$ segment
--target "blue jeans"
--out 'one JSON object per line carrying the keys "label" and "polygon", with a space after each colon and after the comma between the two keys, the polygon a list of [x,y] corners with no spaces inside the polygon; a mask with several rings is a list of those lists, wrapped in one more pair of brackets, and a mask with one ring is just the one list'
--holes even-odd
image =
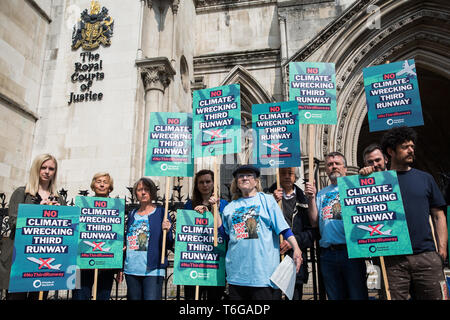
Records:
{"label": "blue jeans", "polygon": [[162,300],[162,288],[164,277],[162,276],[138,276],[126,274],[127,292],[127,300]]}
{"label": "blue jeans", "polygon": [[342,249],[332,250],[325,248],[321,248],[320,263],[320,267],[326,292],[329,300],[342,300],[346,299],[355,300],[368,300],[368,291],[366,283],[366,266],[363,259],[349,259],[346,248]]}

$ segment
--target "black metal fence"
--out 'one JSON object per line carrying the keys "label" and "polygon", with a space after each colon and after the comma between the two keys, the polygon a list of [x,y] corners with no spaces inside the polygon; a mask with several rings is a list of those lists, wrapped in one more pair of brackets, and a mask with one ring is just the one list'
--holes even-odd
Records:
{"label": "black metal fence", "polygon": [[[307,254],[308,258],[309,270],[311,276],[307,295],[314,300],[325,299],[324,292],[318,270],[316,249],[318,244],[309,249]],[[182,190],[182,186],[179,179],[173,186],[171,195],[168,202],[168,213],[173,223],[174,230],[176,230],[176,210],[184,208],[185,203],[189,200],[189,193]],[[163,295],[163,300],[172,299],[180,300],[184,298],[181,286],[174,286],[176,294],[170,294],[169,289],[171,281],[173,278],[173,254],[168,257],[169,266],[164,280]],[[0,193],[0,222],[1,224],[0,237],[8,237],[11,230],[8,221],[8,201],[9,199],[5,193]],[[138,208],[139,204],[137,200],[134,196],[132,187],[127,187],[129,195],[125,195],[125,221],[132,210]],[[120,293],[119,283],[115,282],[115,286],[111,299],[116,300],[126,299],[125,295]],[[58,192],[65,200],[68,206],[75,206],[74,198],[68,198],[68,190],[62,189]],[[61,292],[55,291],[51,299],[70,299],[70,292]],[[231,201],[230,184],[225,185],[227,189],[223,191],[220,197],[230,202]],[[156,204],[160,206],[165,206],[165,194],[163,197],[157,196]],[[79,190],[78,195],[85,196],[90,195],[88,190]],[[0,291],[0,299],[5,299],[4,293]],[[263,191],[268,192],[267,188]]]}

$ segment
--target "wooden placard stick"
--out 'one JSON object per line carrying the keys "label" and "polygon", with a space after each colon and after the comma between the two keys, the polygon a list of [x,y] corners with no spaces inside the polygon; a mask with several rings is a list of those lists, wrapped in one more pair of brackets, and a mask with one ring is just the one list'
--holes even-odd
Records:
{"label": "wooden placard stick", "polygon": [[387,300],[391,300],[390,289],[389,290],[389,285],[387,277],[385,265],[384,258],[383,256],[380,256],[380,264],[382,269],[383,279],[385,287],[386,294]]}
{"label": "wooden placard stick", "polygon": [[308,176],[308,180],[312,185],[314,182],[314,157],[315,143],[314,128],[312,124],[308,124],[308,137],[309,141],[308,145],[309,149],[308,154],[309,159],[308,163],[309,165]]}
{"label": "wooden placard stick", "polygon": [[92,294],[92,300],[96,300],[97,296],[98,277],[98,269],[94,269],[94,280]]}
{"label": "wooden placard stick", "polygon": [[[218,210],[217,203],[216,201],[213,205],[214,225],[214,247],[217,247],[218,243]],[[217,158],[215,155],[214,160],[214,183],[213,196],[216,200],[218,197],[218,187],[220,178],[218,175],[218,167]]]}
{"label": "wooden placard stick", "polygon": [[[279,189],[281,187],[280,180],[279,168],[276,168],[276,179],[277,189]],[[279,237],[280,245],[284,240],[284,239],[282,235],[280,233]],[[278,203],[279,206],[282,211],[282,200],[279,200]],[[282,261],[284,259],[284,255],[282,253],[281,258]]]}
{"label": "wooden placard stick", "polygon": [[197,284],[195,287],[195,300],[199,300],[199,287]]}
{"label": "wooden placard stick", "polygon": [[[165,200],[165,209],[163,222],[166,218],[167,220],[168,212],[169,192],[170,188],[170,177],[166,177],[166,181]],[[166,241],[166,237],[167,231],[165,230],[163,230],[162,248],[161,257],[161,263],[162,265],[165,261]]]}

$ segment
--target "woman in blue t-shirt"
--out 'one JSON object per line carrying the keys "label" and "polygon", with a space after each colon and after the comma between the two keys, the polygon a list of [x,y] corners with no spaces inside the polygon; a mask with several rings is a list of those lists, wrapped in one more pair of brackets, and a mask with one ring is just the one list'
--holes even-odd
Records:
{"label": "woman in blue t-shirt", "polygon": [[[262,193],[259,179],[260,173],[259,169],[250,165],[243,165],[233,172],[234,179],[230,189],[233,195],[233,201],[224,208],[222,218],[223,222],[219,221],[219,232],[229,237],[226,258],[226,265],[227,281],[229,285],[229,300],[270,300],[279,298],[279,293],[275,290],[276,286],[270,281],[270,277],[280,263],[279,240],[280,233],[290,243],[293,249],[293,259],[296,265],[296,269],[298,273],[302,260],[301,251],[293,234],[285,220],[280,208],[272,196]],[[213,202],[216,199],[209,199]]]}
{"label": "woman in blue t-shirt", "polygon": [[162,286],[167,266],[167,258],[162,265],[161,263],[163,229],[167,231],[166,236],[166,248],[171,248],[173,244],[173,234],[171,228],[170,217],[164,218],[164,209],[155,205],[152,201],[157,199],[157,190],[155,185],[151,179],[143,177],[136,182],[133,189],[133,192],[140,204],[139,208],[133,210],[129,215],[126,228],[126,257],[124,267],[124,271],[127,284],[127,296],[128,300],[160,300],[162,296]]}
{"label": "woman in blue t-shirt", "polygon": [[[190,199],[185,203],[184,209],[189,210],[212,211],[212,206],[209,201],[213,194],[214,188],[214,174],[212,170],[204,169],[199,171],[195,174],[192,200]],[[201,286],[199,289],[199,293],[200,297],[204,297],[208,300],[221,300],[224,293],[224,287],[219,287]],[[195,286],[188,286],[184,286],[185,298],[187,300],[194,300],[195,296]],[[221,214],[224,208],[229,203],[225,200],[220,198],[219,209],[219,213]]]}

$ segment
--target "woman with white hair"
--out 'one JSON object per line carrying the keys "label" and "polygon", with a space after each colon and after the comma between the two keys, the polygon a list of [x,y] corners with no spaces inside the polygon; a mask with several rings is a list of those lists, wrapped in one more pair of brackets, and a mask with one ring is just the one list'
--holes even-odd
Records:
{"label": "woman with white hair", "polygon": [[[110,300],[112,287],[115,273],[117,273],[121,270],[109,269],[99,269],[98,272],[96,300]],[[111,175],[107,172],[97,172],[93,177],[90,185],[91,189],[94,193],[94,197],[109,197],[111,192],[114,190],[114,181]],[[92,291],[92,287],[94,283],[95,271],[94,269],[82,269],[80,273],[81,277],[81,284],[80,289],[73,290],[73,300],[87,300],[91,299]]]}
{"label": "woman with white hair", "polygon": [[[14,191],[10,199],[8,213],[9,218],[8,222],[11,230],[9,237],[2,237],[0,252],[0,289],[8,289],[10,273],[11,269],[17,218],[19,203],[29,204],[52,205],[66,205],[65,199],[57,193],[57,189],[56,182],[58,166],[55,157],[49,154],[41,154],[34,159],[30,170],[29,179],[26,185],[18,188]],[[7,293],[7,300],[37,299],[39,292]]]}

